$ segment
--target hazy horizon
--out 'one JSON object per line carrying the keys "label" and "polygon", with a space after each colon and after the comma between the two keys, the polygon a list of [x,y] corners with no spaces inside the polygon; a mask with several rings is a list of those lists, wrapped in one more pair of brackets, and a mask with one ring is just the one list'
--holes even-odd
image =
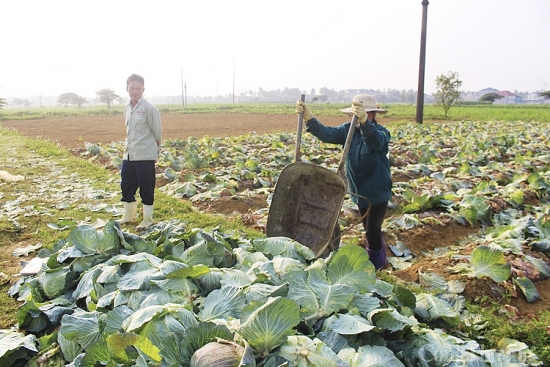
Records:
{"label": "hazy horizon", "polygon": [[[23,99],[29,99],[33,106],[37,106],[42,104],[53,106],[57,104],[59,95],[34,95],[32,96],[14,96],[6,98],[9,101],[16,98]],[[211,103],[218,100],[224,103],[231,102],[232,93],[218,96],[203,96],[187,95],[187,103]],[[179,95],[147,95],[144,93],[145,98],[155,103],[168,104],[179,104],[183,101],[181,91]],[[380,90],[375,90],[376,93],[370,93],[379,97],[379,102],[382,102],[384,98],[382,96],[393,90],[389,88]],[[88,100],[86,104],[104,104],[96,100],[99,98],[95,94],[92,96],[81,96]],[[315,95],[311,95],[309,90],[300,92],[305,92],[307,101],[313,97],[321,95],[319,89],[315,89]],[[239,101],[239,95],[235,94],[235,103],[246,102],[252,102],[254,95]],[[338,90],[327,88],[337,93],[359,90],[355,88],[347,88],[342,90]],[[537,91],[520,91],[514,90],[509,92],[520,94],[524,94],[537,93]],[[465,95],[472,95],[480,91],[465,91],[461,89],[461,93]],[[258,101],[263,102],[275,101],[278,98],[265,98]],[[118,96],[128,103],[129,98],[125,93]],[[415,93],[415,101],[416,99],[416,90],[410,90],[398,90],[399,93],[412,91]],[[283,87],[278,90],[282,91],[286,89],[294,89],[297,87]],[[425,93],[425,96],[433,97],[433,94]],[[16,107],[16,106],[8,104],[6,107]],[[276,90],[269,90],[266,92],[275,92]],[[341,99],[340,102],[346,101],[346,99]],[[388,103],[397,103],[395,100]],[[480,90],[482,90],[493,87],[487,87]],[[299,98],[298,93],[295,98]],[[220,99],[229,99],[223,101]],[[257,90],[252,92],[259,92]],[[162,102],[164,100],[169,102]],[[91,103],[95,101],[98,103]],[[329,100],[333,100],[331,97]]]}

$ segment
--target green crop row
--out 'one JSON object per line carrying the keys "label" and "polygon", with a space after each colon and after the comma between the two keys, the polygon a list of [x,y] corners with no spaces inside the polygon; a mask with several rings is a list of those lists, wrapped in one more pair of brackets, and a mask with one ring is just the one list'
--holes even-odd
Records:
{"label": "green crop row", "polygon": [[[481,121],[492,120],[515,121],[550,121],[550,105],[493,105],[481,104],[475,105],[469,104],[453,106],[449,113],[449,117],[445,119],[443,109],[435,104],[424,105],[423,114],[424,120],[462,120]],[[212,113],[229,113],[274,114],[283,115],[294,114],[294,103],[239,103],[237,104],[194,104],[183,107],[178,105],[156,105],[161,113],[191,114]],[[0,111],[0,120],[18,120],[63,117],[122,115],[124,106],[117,105],[110,109],[94,106],[82,108],[68,107],[10,109]],[[386,118],[410,120],[414,121],[416,117],[416,105],[387,104],[382,106],[388,110],[388,114],[380,117],[381,121]],[[341,115],[340,109],[349,106],[343,103],[312,103],[316,116],[334,116]]]}

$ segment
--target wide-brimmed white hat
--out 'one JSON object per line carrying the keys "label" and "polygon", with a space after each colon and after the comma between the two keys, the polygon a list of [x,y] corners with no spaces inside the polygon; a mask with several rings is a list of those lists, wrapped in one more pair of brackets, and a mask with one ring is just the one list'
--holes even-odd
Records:
{"label": "wide-brimmed white hat", "polygon": [[[387,113],[387,110],[381,109],[380,107],[373,96],[368,94],[358,94],[353,97],[352,103],[355,102],[361,102],[365,107],[365,111],[368,112],[375,111],[379,113],[383,114]],[[341,111],[347,114],[353,113],[352,112],[351,107],[347,107],[349,108],[342,109]]]}

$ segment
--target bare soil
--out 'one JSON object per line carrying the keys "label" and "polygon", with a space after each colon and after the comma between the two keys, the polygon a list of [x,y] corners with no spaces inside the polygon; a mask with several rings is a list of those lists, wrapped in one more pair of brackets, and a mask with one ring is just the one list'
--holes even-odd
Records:
{"label": "bare soil", "polygon": [[[479,228],[464,227],[455,222],[448,221],[441,225],[430,225],[390,234],[386,238],[386,242],[391,245],[397,240],[403,242],[418,257],[413,266],[404,270],[392,271],[394,275],[405,282],[420,283],[419,272],[430,272],[443,276],[447,279],[457,279],[467,283],[464,295],[471,300],[481,304],[502,303],[504,312],[508,313],[512,319],[533,317],[540,311],[548,309],[550,302],[550,279],[536,280],[535,284],[541,298],[533,303],[528,303],[521,292],[510,283],[498,284],[483,279],[454,275],[449,271],[449,267],[455,265],[449,257],[434,258],[424,256],[424,252],[429,252],[438,247],[447,247],[458,244],[470,234],[477,232]],[[235,114],[162,114],[163,139],[185,139],[191,136],[199,137],[206,136],[216,137],[241,135],[253,132],[259,133],[294,132],[296,128],[296,115]],[[1,122],[2,126],[14,129],[26,136],[53,140],[76,154],[84,150],[84,142],[99,143],[107,143],[124,140],[125,132],[122,116],[102,116],[96,117],[55,118],[37,120],[7,121]],[[222,214],[241,214],[243,219],[249,218],[249,226],[258,228],[254,218],[250,217],[250,212],[266,206],[265,199],[236,201],[225,196],[218,200],[202,204],[197,209],[207,212]],[[345,117],[334,116],[320,118],[325,125],[334,126],[346,121]],[[380,123],[388,124],[391,120],[385,117]],[[406,179],[394,177],[394,181]]]}
{"label": "bare soil", "polygon": [[[207,136],[215,137],[236,136],[254,132],[259,133],[296,132],[296,115],[242,114],[223,114],[161,114],[164,139],[186,139],[192,136],[198,137]],[[34,120],[8,121],[1,121],[2,126],[15,129],[27,136],[50,139],[69,149],[76,148],[82,148],[84,142],[99,143],[107,143],[124,140],[125,136],[124,118],[120,116],[100,116],[96,117],[84,117],[54,118]],[[333,126],[343,123],[345,118],[334,116],[322,118],[322,122],[328,125]]]}

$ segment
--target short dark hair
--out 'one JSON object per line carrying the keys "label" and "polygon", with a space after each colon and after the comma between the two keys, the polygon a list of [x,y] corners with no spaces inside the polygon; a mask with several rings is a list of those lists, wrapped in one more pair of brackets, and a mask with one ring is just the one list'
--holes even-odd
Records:
{"label": "short dark hair", "polygon": [[127,87],[130,81],[136,81],[140,82],[144,87],[144,78],[141,76],[137,74],[133,74],[129,76],[127,80]]}

